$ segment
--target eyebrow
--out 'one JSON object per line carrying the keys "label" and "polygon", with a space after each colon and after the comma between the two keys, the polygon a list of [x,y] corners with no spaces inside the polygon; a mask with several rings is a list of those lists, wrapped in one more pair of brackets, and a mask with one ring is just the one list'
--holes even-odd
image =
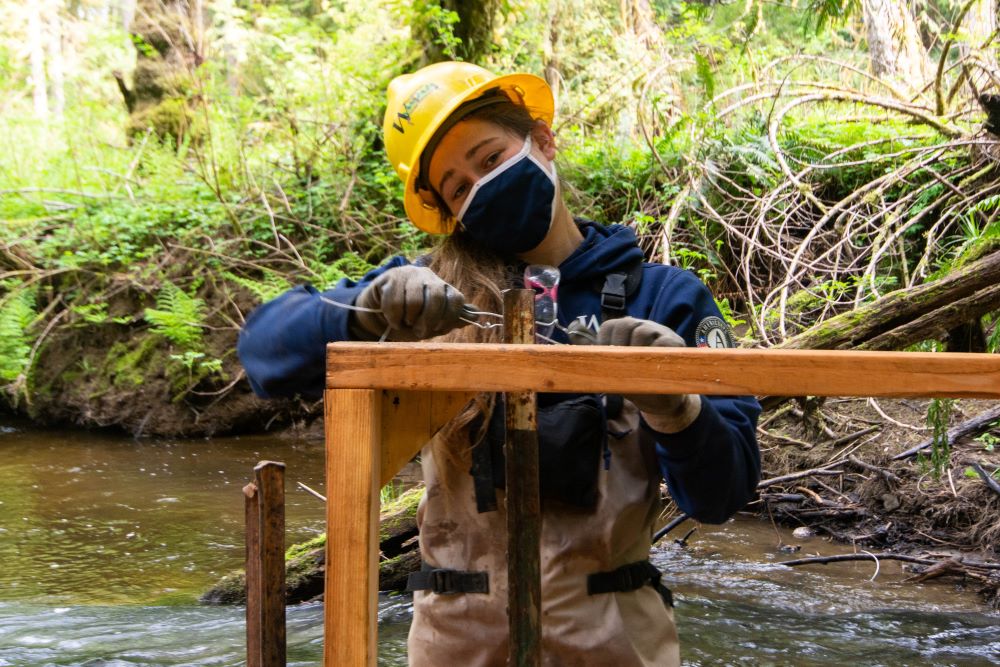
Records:
{"label": "eyebrow", "polygon": [[[473,145],[465,154],[465,160],[468,161],[472,159],[477,151],[485,145],[501,137],[495,135],[486,138]],[[444,187],[446,183],[454,174],[454,169],[448,169],[443,175],[439,183],[438,193],[444,198]]]}

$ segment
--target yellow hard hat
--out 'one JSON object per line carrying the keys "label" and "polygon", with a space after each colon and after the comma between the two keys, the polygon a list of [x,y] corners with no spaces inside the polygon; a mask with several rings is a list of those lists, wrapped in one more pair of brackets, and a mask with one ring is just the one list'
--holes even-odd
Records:
{"label": "yellow hard hat", "polygon": [[413,73],[395,77],[388,86],[388,104],[383,123],[383,135],[388,158],[404,184],[404,207],[409,218],[417,227],[429,233],[446,234],[453,230],[455,221],[447,210],[441,210],[430,192],[420,187],[420,161],[422,153],[437,131],[460,105],[494,89],[501,91],[515,103],[524,106],[535,117],[551,125],[554,113],[553,95],[546,81],[538,76],[521,73],[498,76],[479,66],[463,62],[442,62],[427,66]]}

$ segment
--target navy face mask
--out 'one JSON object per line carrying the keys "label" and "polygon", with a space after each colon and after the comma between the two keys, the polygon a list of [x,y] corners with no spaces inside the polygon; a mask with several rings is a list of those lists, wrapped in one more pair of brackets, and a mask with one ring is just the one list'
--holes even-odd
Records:
{"label": "navy face mask", "polygon": [[457,217],[468,236],[498,254],[508,256],[526,252],[538,246],[546,236],[553,220],[555,208],[556,182],[555,165],[550,172],[531,153],[531,139],[529,135],[519,153],[507,160],[474,184]]}

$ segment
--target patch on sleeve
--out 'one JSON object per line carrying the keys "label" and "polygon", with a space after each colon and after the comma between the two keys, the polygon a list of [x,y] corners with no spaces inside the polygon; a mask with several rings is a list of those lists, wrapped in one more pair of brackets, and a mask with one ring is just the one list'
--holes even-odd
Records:
{"label": "patch on sleeve", "polygon": [[700,321],[696,329],[695,341],[698,347],[721,348],[734,348],[736,347],[733,335],[730,327],[724,320],[716,316],[709,316]]}

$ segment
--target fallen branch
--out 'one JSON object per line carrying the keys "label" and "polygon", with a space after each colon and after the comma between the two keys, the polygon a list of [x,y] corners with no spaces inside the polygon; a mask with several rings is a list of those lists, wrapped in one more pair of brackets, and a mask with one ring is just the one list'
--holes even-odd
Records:
{"label": "fallen branch", "polygon": [[820,468],[815,468],[786,475],[776,477],[761,481],[758,486],[758,489],[763,489],[773,485],[802,478],[812,475],[838,475],[843,474],[843,470],[830,470],[834,466],[842,465],[842,460]]}
{"label": "fallen branch", "polygon": [[858,561],[865,560],[895,560],[929,566],[935,565],[939,562],[931,559],[888,553],[874,553],[868,554],[855,553],[851,554],[844,554],[829,556],[804,558],[781,562],[780,564],[791,567],[809,564],[826,564],[836,562]]}
{"label": "fallen branch", "polygon": [[881,425],[875,425],[850,434],[845,435],[835,439],[827,443],[825,443],[832,447],[836,447],[853,441],[859,438],[879,430],[882,428]]}
{"label": "fallen branch", "polygon": [[981,479],[985,482],[988,487],[996,493],[1000,495],[1000,484],[977,463],[972,463],[970,467],[974,470]]}
{"label": "fallen branch", "polygon": [[903,481],[895,474],[883,468],[864,462],[852,454],[848,456],[848,460],[853,464],[859,467],[876,473],[881,475],[890,481],[898,484]]}
{"label": "fallen branch", "polygon": [[[991,409],[953,427],[947,431],[947,441],[949,445],[960,438],[985,431],[991,423],[1000,419],[1000,404]],[[912,457],[933,445],[933,439],[928,439],[915,446],[894,456],[891,460],[899,460]]]}
{"label": "fallen branch", "polygon": [[827,320],[787,340],[776,347],[791,349],[852,349],[864,345],[865,349],[887,349],[887,345],[906,345],[919,341],[907,340],[897,335],[884,337],[877,345],[873,342],[895,330],[902,329],[926,313],[947,315],[950,321],[943,323],[948,329],[972,317],[968,312],[950,307],[957,302],[986,290],[991,296],[996,296],[991,289],[1000,283],[1000,252],[994,252],[938,280],[908,289],[896,290],[869,304]]}
{"label": "fallen branch", "polygon": [[671,531],[689,518],[687,514],[682,513],[671,521],[665,526],[655,533],[652,539],[652,544],[656,543]]}

